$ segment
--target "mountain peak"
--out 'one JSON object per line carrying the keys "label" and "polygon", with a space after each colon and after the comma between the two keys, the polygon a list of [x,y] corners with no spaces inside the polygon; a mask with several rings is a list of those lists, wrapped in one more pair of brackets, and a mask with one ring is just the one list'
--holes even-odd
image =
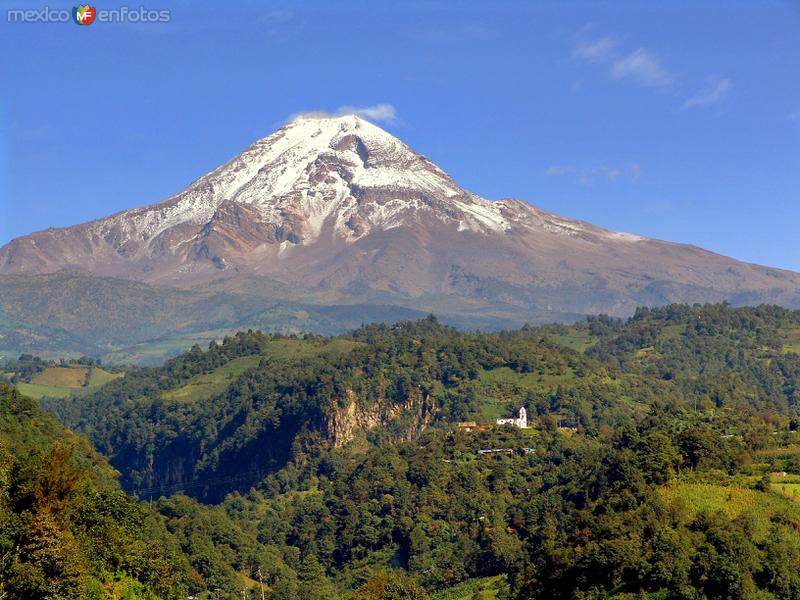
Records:
{"label": "mountain peak", "polygon": [[380,127],[355,114],[329,115],[318,113],[305,113],[292,118],[283,128],[261,141],[267,141],[274,137],[279,137],[281,133],[304,144],[310,144],[323,147],[334,139],[349,134],[357,135],[362,138],[365,143],[369,142],[378,143],[382,142],[405,146],[400,140]]}
{"label": "mountain peak", "polygon": [[289,124],[300,122],[318,121],[327,122],[337,122],[351,124],[364,123],[368,123],[370,122],[354,113],[346,113],[333,115],[324,113],[309,112],[296,115],[289,120]]}
{"label": "mountain peak", "polygon": [[282,231],[291,230],[290,242],[306,244],[316,239],[327,229],[328,234],[350,243],[374,228],[390,228],[401,224],[417,210],[442,211],[450,200],[461,199],[470,204],[477,202],[436,165],[381,128],[356,115],[333,116],[309,114],[299,116],[271,135],[258,141],[240,155],[194,184],[190,189],[200,192],[212,188],[214,198],[252,206],[268,221],[279,224]]}
{"label": "mountain peak", "polygon": [[216,277],[220,272],[268,275],[296,289],[312,289],[324,295],[351,293],[399,294],[406,298],[460,295],[469,299],[538,309],[554,306],[571,313],[624,313],[637,304],[710,300],[798,302],[799,275],[747,265],[694,248],[611,231],[546,212],[522,201],[490,201],[465,190],[438,166],[383,129],[356,114],[334,116],[302,114],[168,200],[78,226],[44,231],[20,238],[0,249],[0,273],[50,273],[66,269],[147,281],[193,282]]}

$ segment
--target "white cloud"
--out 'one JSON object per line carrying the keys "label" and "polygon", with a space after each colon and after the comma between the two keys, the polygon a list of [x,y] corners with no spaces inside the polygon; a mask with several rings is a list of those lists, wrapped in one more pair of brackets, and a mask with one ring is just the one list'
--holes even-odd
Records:
{"label": "white cloud", "polygon": [[592,62],[606,62],[611,58],[616,48],[619,44],[616,39],[609,37],[604,37],[597,40],[578,43],[573,50],[573,56],[577,58],[588,60]]}
{"label": "white cloud", "polygon": [[653,87],[665,87],[670,85],[674,78],[671,73],[660,64],[657,58],[641,47],[635,51],[614,61],[609,72],[614,79],[629,78],[643,85]]}
{"label": "white cloud", "polygon": [[693,96],[687,99],[684,104],[684,108],[702,107],[709,107],[725,99],[732,88],[732,84],[730,80],[716,76],[714,77],[709,77],[706,86]]}
{"label": "white cloud", "polygon": [[631,176],[634,180],[638,180],[642,173],[642,169],[641,165],[637,163],[633,163],[630,168]]}
{"label": "white cloud", "polygon": [[354,106],[348,105],[339,107],[336,111],[332,112],[324,111],[306,111],[290,115],[288,122],[300,117],[311,117],[332,118],[347,115],[356,115],[375,122],[394,123],[398,122],[397,112],[394,106],[388,103],[382,103],[371,106]]}
{"label": "white cloud", "polygon": [[341,107],[336,111],[336,115],[353,114],[357,115],[376,122],[393,123],[397,121],[397,114],[394,106],[387,103],[382,103],[377,105],[360,107],[352,106],[345,106]]}

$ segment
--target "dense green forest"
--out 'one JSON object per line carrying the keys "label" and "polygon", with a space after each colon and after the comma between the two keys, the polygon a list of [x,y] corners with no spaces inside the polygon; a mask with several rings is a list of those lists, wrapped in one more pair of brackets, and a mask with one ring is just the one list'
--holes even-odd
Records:
{"label": "dense green forest", "polygon": [[159,515],[122,492],[116,483],[116,473],[85,439],[77,437],[40,410],[35,402],[0,383],[0,598],[42,599],[47,598],[184,598],[189,585],[190,568],[177,543],[167,531]]}
{"label": "dense green forest", "polygon": [[[196,347],[158,367],[125,368],[124,375],[66,398],[42,397],[41,405],[84,439],[67,431],[16,392],[4,389],[2,499],[3,530],[0,597],[202,597],[247,598],[432,598],[436,600],[487,598],[800,598],[800,420],[800,312],[771,307],[675,306],[639,310],[626,322],[599,315],[572,326],[554,325],[493,333],[462,332],[430,318],[393,325],[369,325],[337,338],[241,332],[203,349]],[[32,555],[37,522],[51,517],[55,548],[74,557],[70,586],[50,590],[51,549]],[[68,491],[51,490],[52,464],[67,464],[76,471]],[[497,417],[511,416],[525,406],[532,428],[491,427]],[[29,357],[3,369],[9,374],[46,368]],[[20,405],[37,419],[19,418]],[[115,537],[125,542],[102,550]]]}

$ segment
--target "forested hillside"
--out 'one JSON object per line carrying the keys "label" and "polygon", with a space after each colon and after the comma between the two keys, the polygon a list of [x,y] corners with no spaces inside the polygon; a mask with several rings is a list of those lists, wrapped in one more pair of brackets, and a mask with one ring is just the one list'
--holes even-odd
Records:
{"label": "forested hillside", "polygon": [[612,425],[631,413],[646,411],[645,399],[661,393],[657,386],[638,376],[629,377],[548,340],[534,330],[499,334],[464,334],[431,319],[394,326],[372,325],[341,338],[306,337],[299,339],[249,332],[229,338],[203,352],[197,348],[157,369],[136,369],[90,396],[46,403],[68,425],[87,433],[123,474],[123,485],[147,497],[181,489],[201,499],[219,500],[232,489],[246,489],[301,455],[312,455],[329,446],[339,446],[355,440],[407,439],[432,424],[505,415],[526,402],[536,414],[563,413],[567,419],[595,429],[601,423]]}
{"label": "forested hillside", "polygon": [[114,472],[86,441],[67,431],[50,416],[41,412],[35,402],[0,383],[0,597],[25,599],[142,598],[184,598],[189,587],[191,568],[158,515],[122,492],[116,484]]}
{"label": "forested hillside", "polygon": [[586,353],[608,364],[618,365],[628,371],[667,381],[674,381],[681,393],[705,406],[737,406],[743,409],[769,410],[796,415],[800,398],[797,382],[800,377],[800,311],[791,311],[773,306],[733,309],[725,305],[694,307],[676,305],[653,309],[640,309],[626,324],[612,323],[607,329],[598,321],[588,323],[588,334],[597,336],[598,342]]}
{"label": "forested hillside", "polygon": [[[489,334],[460,332],[431,319],[394,325],[368,325],[340,338],[298,337],[244,332],[171,360],[158,368],[133,368],[94,392],[65,399],[45,398],[42,403],[72,427],[86,434],[119,471],[124,488],[142,498],[160,498],[151,505],[188,568],[187,591],[198,595],[220,589],[221,597],[280,598],[515,598],[800,598],[800,414],[800,313],[772,307],[741,308],[711,305],[640,310],[627,322],[600,316],[572,326],[556,325]],[[522,405],[528,410],[532,428],[491,427],[496,417],[513,415]]]}

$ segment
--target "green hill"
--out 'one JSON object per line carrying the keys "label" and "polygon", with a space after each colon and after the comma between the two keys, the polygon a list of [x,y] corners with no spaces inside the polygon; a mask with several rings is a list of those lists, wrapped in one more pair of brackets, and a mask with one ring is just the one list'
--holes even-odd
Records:
{"label": "green hill", "polygon": [[50,416],[41,412],[34,402],[0,383],[0,550],[4,559],[0,562],[0,597],[78,599],[95,598],[185,598],[190,568],[176,552],[177,547],[153,512],[131,500],[117,487],[114,472],[86,441],[67,431]]}
{"label": "green hill", "polygon": [[465,334],[430,319],[396,326],[369,326],[341,338],[295,337],[249,333],[227,338],[204,353],[198,347],[156,369],[128,369],[125,378],[109,383],[92,394],[67,401],[45,403],[68,424],[83,429],[122,473],[125,487],[146,496],[182,490],[201,498],[220,498],[233,489],[245,490],[265,476],[287,465],[296,445],[320,449],[369,438],[401,439],[433,424],[473,418],[488,424],[527,405],[533,417],[551,412],[567,414],[568,421],[595,428],[603,418],[645,410],[631,395],[630,390],[643,386],[637,379],[617,374],[612,377],[604,366],[533,334]]}

